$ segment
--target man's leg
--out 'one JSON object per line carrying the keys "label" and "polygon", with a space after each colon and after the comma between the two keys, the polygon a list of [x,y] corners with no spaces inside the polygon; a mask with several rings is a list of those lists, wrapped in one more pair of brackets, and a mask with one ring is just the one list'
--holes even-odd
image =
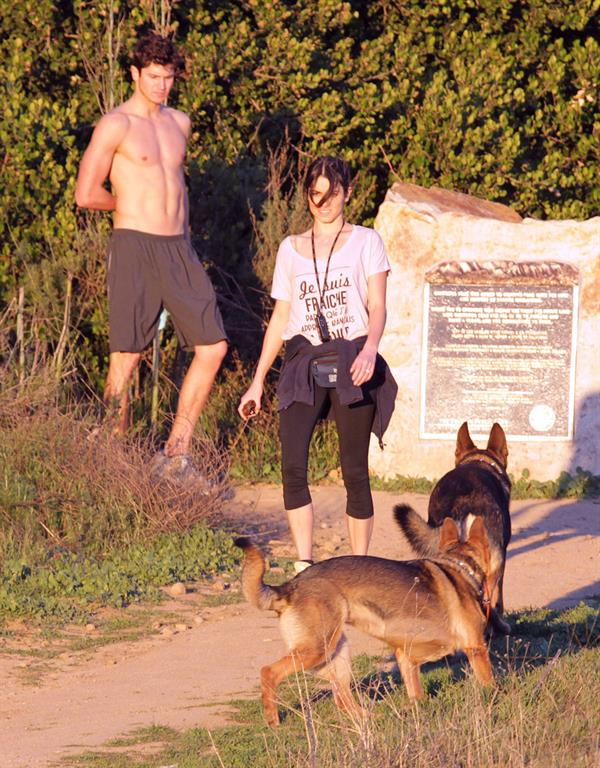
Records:
{"label": "man's leg", "polygon": [[195,425],[206,402],[214,380],[227,351],[227,343],[224,339],[214,344],[194,347],[194,357],[183,382],[179,396],[177,409],[170,435],[165,446],[165,455],[170,456],[183,455],[189,452],[189,446]]}
{"label": "man's leg", "polygon": [[122,352],[112,352],[109,357],[109,367],[106,380],[103,400],[106,407],[107,418],[113,425],[113,433],[123,435],[128,427],[129,418],[128,385],[131,377],[140,360],[140,353]]}

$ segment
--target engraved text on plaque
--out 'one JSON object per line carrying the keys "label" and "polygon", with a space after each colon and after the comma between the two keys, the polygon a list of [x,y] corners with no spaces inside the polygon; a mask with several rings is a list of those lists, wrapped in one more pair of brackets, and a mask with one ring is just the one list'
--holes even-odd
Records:
{"label": "engraved text on plaque", "polygon": [[467,420],[472,435],[487,435],[493,421],[498,421],[512,439],[572,439],[573,426],[574,364],[578,290],[573,273],[557,277],[555,269],[551,279],[520,279],[513,274],[499,275],[497,268],[492,276],[479,269],[463,280],[462,275],[438,274],[425,285],[424,327],[421,396],[420,435],[425,438],[454,438],[458,425]]}

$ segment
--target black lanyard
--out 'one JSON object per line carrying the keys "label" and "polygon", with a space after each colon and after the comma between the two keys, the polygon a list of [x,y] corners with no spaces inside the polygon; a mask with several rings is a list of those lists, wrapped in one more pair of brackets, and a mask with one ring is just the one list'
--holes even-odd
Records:
{"label": "black lanyard", "polygon": [[311,238],[312,254],[317,285],[319,297],[319,314],[322,311],[328,273],[331,258],[336,244],[345,224],[345,220],[342,220],[342,224],[334,240],[330,250],[326,265],[323,283],[323,287],[322,291],[321,288],[317,266],[314,239],[314,225],[311,231]]}

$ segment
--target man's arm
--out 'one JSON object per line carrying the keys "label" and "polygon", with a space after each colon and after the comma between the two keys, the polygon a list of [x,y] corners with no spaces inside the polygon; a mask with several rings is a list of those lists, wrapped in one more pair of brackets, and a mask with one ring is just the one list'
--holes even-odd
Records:
{"label": "man's arm", "polygon": [[126,115],[114,113],[105,116],[100,120],[93,133],[92,138],[80,164],[75,193],[76,202],[79,207],[109,211],[116,210],[116,197],[102,185],[109,175],[115,153],[120,145],[127,131],[129,121]]}

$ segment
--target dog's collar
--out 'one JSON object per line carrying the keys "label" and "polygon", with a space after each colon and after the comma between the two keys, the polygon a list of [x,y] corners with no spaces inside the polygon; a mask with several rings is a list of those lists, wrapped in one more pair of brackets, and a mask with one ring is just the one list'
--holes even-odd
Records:
{"label": "dog's collar", "polygon": [[441,555],[432,560],[432,562],[458,568],[467,579],[477,594],[483,613],[489,621],[491,602],[487,580],[485,573],[476,563],[469,558],[458,559],[445,555]]}
{"label": "dog's collar", "polygon": [[452,561],[468,575],[474,586],[476,586],[478,591],[482,591],[482,586],[485,579],[485,572],[469,558],[458,559],[448,558],[448,560]]}
{"label": "dog's collar", "polygon": [[446,565],[460,570],[467,578],[476,589],[479,592],[485,579],[485,572],[470,558],[465,558],[459,559],[446,554],[440,553],[433,558],[426,558],[439,565]]}
{"label": "dog's collar", "polygon": [[[484,578],[482,571],[478,567],[474,567],[470,564],[464,560],[455,560],[454,562],[461,568],[466,571],[474,582],[480,587],[482,582]],[[479,573],[475,572],[478,571]]]}
{"label": "dog's collar", "polygon": [[511,483],[507,476],[504,468],[494,459],[486,453],[482,452],[474,452],[466,456],[459,462],[458,466],[461,466],[465,464],[478,462],[484,465],[484,468],[489,468],[495,472],[507,496],[510,496],[511,488]]}
{"label": "dog's collar", "polygon": [[[482,610],[486,618],[486,621],[489,621],[491,606],[491,600],[488,583],[485,573],[477,566],[473,567],[475,564],[471,564],[463,560],[455,560],[456,564],[468,573],[474,586],[476,586]],[[480,572],[477,575],[476,571]]]}

